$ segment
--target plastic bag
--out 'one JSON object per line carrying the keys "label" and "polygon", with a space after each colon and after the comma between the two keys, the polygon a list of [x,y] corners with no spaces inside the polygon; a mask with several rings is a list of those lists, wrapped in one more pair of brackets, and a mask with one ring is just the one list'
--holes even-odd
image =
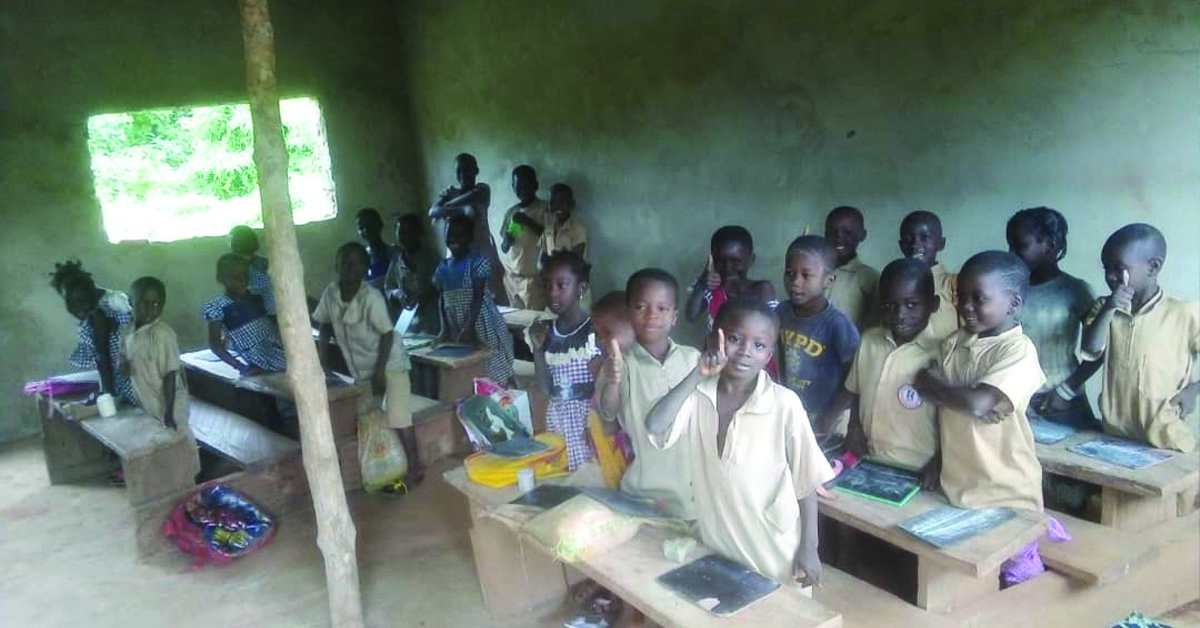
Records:
{"label": "plastic bag", "polygon": [[386,426],[383,411],[374,410],[358,416],[358,455],[361,469],[363,489],[369,493],[379,491],[392,486],[406,475],[408,470],[408,460],[397,433]]}
{"label": "plastic bag", "polygon": [[256,505],[228,485],[214,484],[196,491],[174,508],[163,525],[163,535],[174,541],[183,552],[193,555],[192,570],[209,563],[224,565],[237,558],[257,550],[270,541],[275,532],[275,522]]}
{"label": "plastic bag", "polygon": [[600,503],[584,495],[577,495],[569,500],[529,520],[523,527],[522,533],[564,562],[570,563],[601,555],[633,538],[640,528],[641,520],[616,513]]}
{"label": "plastic bag", "polygon": [[[1000,568],[1001,588],[1007,588],[1031,579],[1045,572],[1045,568],[1038,549],[1038,542],[1034,541],[1025,547],[1015,556],[1005,561]],[[1054,542],[1062,542],[1072,540],[1071,536],[1057,519],[1050,517],[1048,521],[1047,537]]]}
{"label": "plastic bag", "polygon": [[549,451],[520,458],[509,458],[485,452],[478,452],[467,457],[464,462],[468,479],[476,483],[493,488],[500,488],[516,484],[518,470],[525,468],[532,468],[537,478],[561,477],[567,475],[567,459],[564,440],[561,435],[550,433],[543,433],[532,438],[551,447]]}
{"label": "plastic bag", "polygon": [[604,432],[603,420],[597,411],[593,409],[589,411],[588,424],[588,432],[603,474],[605,486],[610,489],[618,489],[621,481],[628,466],[628,461],[616,442],[619,434],[609,435]]}
{"label": "plastic bag", "polygon": [[100,389],[100,383],[96,381],[80,381],[50,378],[50,379],[26,382],[23,391],[25,395],[32,396],[44,395],[49,397],[85,395]]}

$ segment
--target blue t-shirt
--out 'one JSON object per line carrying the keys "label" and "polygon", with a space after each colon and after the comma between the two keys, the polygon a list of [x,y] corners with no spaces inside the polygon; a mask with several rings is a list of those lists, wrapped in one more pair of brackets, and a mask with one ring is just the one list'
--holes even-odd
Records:
{"label": "blue t-shirt", "polygon": [[779,308],[781,325],[778,356],[781,360],[780,376],[784,385],[796,392],[811,420],[829,407],[838,391],[845,365],[852,361],[860,341],[859,333],[852,320],[843,312],[830,304],[821,312],[813,316],[802,318],[794,315],[790,304],[784,301]]}

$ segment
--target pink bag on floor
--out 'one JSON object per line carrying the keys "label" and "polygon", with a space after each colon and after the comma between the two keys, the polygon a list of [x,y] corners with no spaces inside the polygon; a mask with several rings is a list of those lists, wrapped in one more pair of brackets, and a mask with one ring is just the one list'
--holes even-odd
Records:
{"label": "pink bag on floor", "polygon": [[[1045,572],[1045,568],[1038,549],[1038,542],[1034,541],[1025,547],[1015,556],[1005,561],[1000,568],[1001,586],[1002,590],[1033,578]],[[1071,536],[1057,519],[1050,517],[1048,523],[1047,537],[1054,542],[1062,542],[1072,540]]]}

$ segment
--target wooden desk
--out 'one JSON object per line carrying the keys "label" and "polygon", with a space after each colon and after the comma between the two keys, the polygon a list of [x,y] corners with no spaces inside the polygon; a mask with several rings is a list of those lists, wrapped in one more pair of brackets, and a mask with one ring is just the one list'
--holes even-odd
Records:
{"label": "wooden desk", "polygon": [[[609,589],[657,623],[667,628],[744,627],[832,628],[842,625],[840,615],[801,593],[799,587],[784,587],[731,617],[717,617],[678,596],[658,583],[656,577],[679,566],[662,556],[662,543],[667,537],[663,531],[644,527],[635,538],[604,555],[575,563],[571,566]],[[471,539],[484,598],[489,610],[501,612],[525,610],[563,597],[566,593],[566,576],[563,567],[532,544],[522,544],[518,534],[521,525],[541,511],[506,509],[504,517],[491,517],[491,512],[520,495],[516,487],[493,489],[469,482],[463,466],[445,472],[443,478],[469,500],[472,520]],[[688,558],[697,558],[711,552],[701,546]]]}
{"label": "wooden desk", "polygon": [[1143,530],[1189,512],[1188,507],[1181,513],[1177,508],[1178,495],[1193,495],[1200,484],[1200,452],[1170,452],[1171,459],[1151,467],[1136,470],[1110,464],[1097,459],[1067,451],[1070,446],[1104,435],[1096,432],[1085,431],[1073,435],[1055,444],[1036,444],[1037,454],[1044,472],[1100,485],[1102,498],[1101,521],[1103,525],[1131,531]]}
{"label": "wooden desk", "polygon": [[[486,363],[491,351],[485,348],[477,349],[469,355],[462,357],[445,357],[430,355],[436,350],[431,345],[410,351],[409,355],[415,369],[421,366],[437,370],[436,399],[453,403],[463,398],[474,396],[474,379],[486,377]],[[497,382],[503,386],[506,382]]]}
{"label": "wooden desk", "polygon": [[557,317],[549,311],[541,311],[521,309],[511,309],[502,307],[500,310],[505,321],[509,328],[514,331],[522,331],[536,322],[540,320],[551,320]]}
{"label": "wooden desk", "polygon": [[857,496],[838,492],[833,499],[819,498],[819,509],[822,514],[916,555],[918,562],[917,604],[923,609],[946,612],[999,590],[999,567],[1006,560],[1017,554],[1020,549],[1042,536],[1047,526],[1046,515],[1032,511],[1016,510],[1016,516],[991,531],[963,541],[949,548],[939,549],[911,535],[899,527],[900,522],[947,504],[940,495],[921,492],[901,509]]}

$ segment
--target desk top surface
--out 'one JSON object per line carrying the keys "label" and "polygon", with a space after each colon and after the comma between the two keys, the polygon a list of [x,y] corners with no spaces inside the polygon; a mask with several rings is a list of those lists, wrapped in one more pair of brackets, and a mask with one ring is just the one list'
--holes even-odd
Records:
{"label": "desk top surface", "polygon": [[140,409],[126,407],[120,409],[117,414],[111,417],[97,417],[81,420],[80,425],[86,431],[111,450],[124,458],[172,445],[183,438],[182,434],[165,426],[162,422],[144,413]]}
{"label": "desk top surface", "polygon": [[1054,444],[1036,444],[1037,457],[1046,472],[1116,489],[1123,492],[1147,496],[1158,496],[1171,495],[1186,488],[1200,485],[1200,452],[1170,452],[1171,459],[1143,469],[1132,469],[1108,463],[1098,459],[1068,451],[1069,447],[1104,435],[1097,432],[1082,431]]}
{"label": "desk top surface", "polygon": [[935,562],[975,576],[982,576],[995,570],[1004,561],[1018,553],[1020,549],[1042,536],[1047,526],[1047,518],[1044,514],[1029,510],[1013,509],[1017,515],[992,530],[943,549],[939,549],[899,528],[901,522],[948,503],[941,496],[922,491],[904,506],[899,508],[854,495],[836,492],[833,498],[819,498],[819,509],[821,513],[901,548]]}
{"label": "desk top surface", "polygon": [[[729,617],[717,617],[681,597],[657,582],[657,577],[680,566],[663,556],[662,545],[669,535],[665,531],[644,526],[633,539],[603,555],[578,562],[572,566],[630,602],[660,625],[671,627],[704,628],[708,627],[815,628],[833,628],[842,624],[840,614],[803,595],[799,587],[787,586]],[[443,473],[445,481],[485,510],[496,508],[521,495],[517,486],[494,489],[471,482],[466,475],[465,468],[461,466]],[[503,517],[496,519],[517,532],[523,522],[541,511],[526,508],[528,515],[522,518]],[[697,550],[689,555],[690,560],[713,552],[699,544]],[[561,483],[561,481],[547,480],[542,483]]]}
{"label": "desk top surface", "polygon": [[471,354],[459,357],[453,357],[432,355],[437,349],[431,346],[428,346],[409,351],[409,356],[414,361],[430,365],[440,368],[455,370],[484,362],[490,355],[490,350],[485,348],[476,348]]}
{"label": "desk top surface", "polygon": [[509,327],[518,328],[523,328],[528,327],[539,320],[556,318],[553,313],[546,311],[541,311],[501,307],[500,310],[503,317]]}
{"label": "desk top surface", "polygon": [[[288,400],[293,400],[293,394],[286,372],[273,372],[244,377],[235,369],[224,363],[209,348],[181,354],[180,359],[185,368],[201,372],[227,382],[237,388]],[[365,386],[345,382],[340,380],[334,381],[327,380],[327,397],[331,401],[355,396],[366,390]]]}

